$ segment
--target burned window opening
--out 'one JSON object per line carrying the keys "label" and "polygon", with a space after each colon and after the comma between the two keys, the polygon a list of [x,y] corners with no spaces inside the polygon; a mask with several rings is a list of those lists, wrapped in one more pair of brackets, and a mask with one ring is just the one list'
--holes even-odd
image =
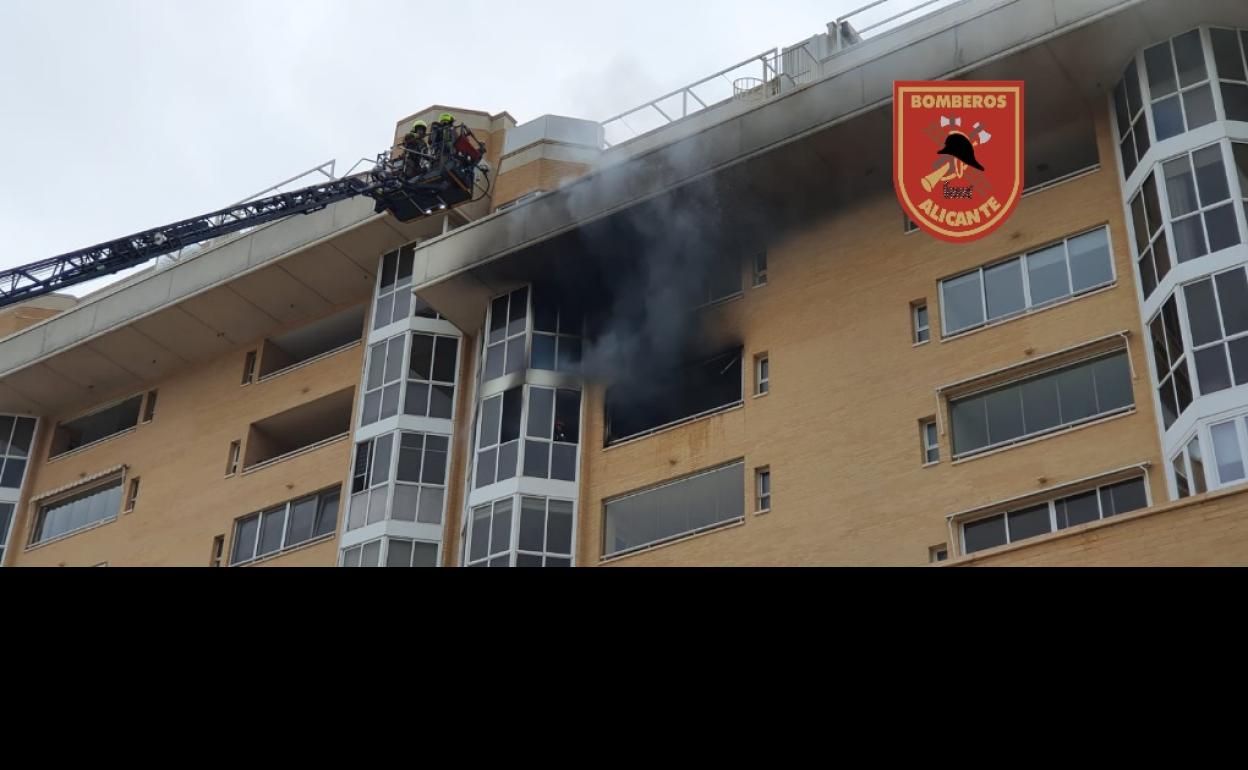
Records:
{"label": "burned window opening", "polygon": [[608,390],[606,402],[606,447],[743,403],[742,348],[738,347],[708,360],[655,375],[650,381],[613,386]]}

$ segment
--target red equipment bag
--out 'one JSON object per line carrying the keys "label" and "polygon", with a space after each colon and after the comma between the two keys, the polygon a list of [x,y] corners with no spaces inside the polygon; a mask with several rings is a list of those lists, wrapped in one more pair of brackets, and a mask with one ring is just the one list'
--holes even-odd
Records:
{"label": "red equipment bag", "polygon": [[478,146],[472,139],[470,134],[464,133],[459,136],[454,144],[454,150],[458,153],[468,158],[471,163],[476,164],[481,158],[481,152]]}

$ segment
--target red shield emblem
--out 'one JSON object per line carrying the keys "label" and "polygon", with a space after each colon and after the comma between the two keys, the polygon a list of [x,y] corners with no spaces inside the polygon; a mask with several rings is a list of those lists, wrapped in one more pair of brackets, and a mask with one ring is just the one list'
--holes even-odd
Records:
{"label": "red shield emblem", "polygon": [[991,234],[1011,216],[1021,196],[1023,184],[1024,83],[1020,81],[898,81],[894,88],[894,183],[899,200],[907,216],[922,229],[942,240],[956,243],[973,241]]}

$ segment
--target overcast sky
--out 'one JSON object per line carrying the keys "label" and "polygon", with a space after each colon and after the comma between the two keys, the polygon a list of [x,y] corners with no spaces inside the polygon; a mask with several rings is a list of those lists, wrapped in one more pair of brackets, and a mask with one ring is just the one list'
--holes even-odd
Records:
{"label": "overcast sky", "polygon": [[[340,174],[363,156],[371,157],[389,145],[396,120],[434,103],[510,113],[521,123],[547,113],[602,120],[764,50],[796,42],[825,30],[826,23],[867,0],[789,0],[779,4],[745,0],[638,0],[610,5],[583,0],[444,1],[364,0],[0,0],[0,268],[23,264],[220,208],[325,161],[337,158]],[[918,0],[890,0],[889,11],[915,4]]]}

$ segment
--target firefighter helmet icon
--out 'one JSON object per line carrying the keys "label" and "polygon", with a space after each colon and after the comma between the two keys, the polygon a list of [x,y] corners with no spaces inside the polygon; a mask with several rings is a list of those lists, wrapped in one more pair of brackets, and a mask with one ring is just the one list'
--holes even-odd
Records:
{"label": "firefighter helmet icon", "polygon": [[950,156],[963,163],[980,171],[986,170],[975,158],[974,146],[966,135],[956,131],[950,133],[946,140],[945,147],[936,154]]}

